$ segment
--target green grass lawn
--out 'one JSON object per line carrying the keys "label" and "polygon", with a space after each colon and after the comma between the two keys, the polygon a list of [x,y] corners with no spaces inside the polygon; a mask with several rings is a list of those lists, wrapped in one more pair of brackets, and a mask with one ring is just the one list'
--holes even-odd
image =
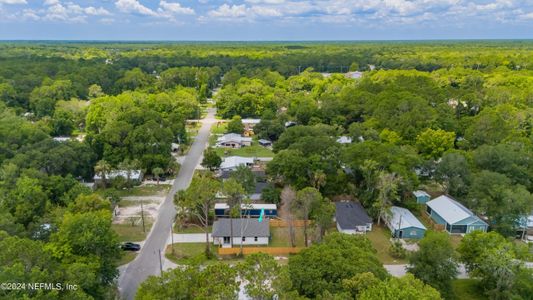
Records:
{"label": "green grass lawn", "polygon": [[456,299],[481,300],[489,299],[483,294],[483,291],[477,287],[478,280],[474,279],[457,279],[452,282],[452,286],[456,297]]}
{"label": "green grass lawn", "polygon": [[238,149],[224,148],[215,148],[216,152],[219,156],[232,156],[253,157],[273,157],[274,155],[271,149],[266,148],[261,146],[255,141],[253,141],[252,146],[244,147]]}
{"label": "green grass lawn", "polygon": [[[187,264],[193,261],[203,262],[207,260],[205,256],[205,243],[175,243],[173,245],[174,253],[172,253],[172,246],[167,246],[165,253],[165,257],[175,263],[180,264]],[[214,250],[214,245],[211,245],[213,248]]]}
{"label": "green grass lawn", "polygon": [[105,195],[107,191],[114,192],[120,197],[133,196],[162,196],[166,194],[170,189],[171,185],[161,184],[158,185],[154,183],[153,185],[137,186],[130,189],[117,189],[113,188],[99,189],[95,192],[101,195]]}
{"label": "green grass lawn", "polygon": [[390,240],[390,233],[388,229],[382,226],[373,225],[372,231],[366,233],[366,235],[369,239],[374,247],[377,251],[377,256],[381,263],[386,264],[402,264],[406,263],[406,259],[397,259],[392,257],[389,253],[389,249],[391,245]]}
{"label": "green grass lawn", "polygon": [[122,251],[120,260],[119,260],[118,264],[119,266],[124,265],[134,260],[137,255],[137,253],[132,251]]}
{"label": "green grass lawn", "polygon": [[[271,247],[291,247],[289,232],[289,227],[270,227],[271,237],[271,241],[269,245]],[[295,231],[296,247],[304,247],[305,244],[304,241],[303,227],[294,227]]]}
{"label": "green grass lawn", "polygon": [[130,224],[112,224],[112,227],[119,236],[119,241],[124,242],[136,242],[143,241],[146,237],[150,231],[151,226],[152,224],[146,221],[145,226],[146,232],[144,232],[141,224],[133,226]]}

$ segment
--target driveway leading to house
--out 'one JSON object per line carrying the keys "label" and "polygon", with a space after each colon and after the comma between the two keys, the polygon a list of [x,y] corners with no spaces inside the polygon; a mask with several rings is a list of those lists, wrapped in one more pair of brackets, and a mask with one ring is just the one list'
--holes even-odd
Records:
{"label": "driveway leading to house", "polygon": [[[175,243],[205,243],[206,237],[205,238],[205,233],[192,233],[190,234],[174,234],[173,237],[173,242]],[[170,245],[172,242],[172,240],[169,235],[169,239],[167,241],[167,245]],[[211,236],[211,234],[209,234],[209,240],[212,241]]]}
{"label": "driveway leading to house", "polygon": [[138,287],[149,275],[160,275],[160,252],[161,254],[161,261],[164,265],[168,265],[164,256],[164,252],[176,212],[173,202],[174,196],[177,191],[185,189],[189,186],[196,167],[199,163],[204,150],[207,146],[208,141],[212,124],[216,123],[215,114],[215,109],[209,109],[207,114],[201,121],[202,125],[188,153],[183,161],[178,175],[174,181],[172,187],[162,203],[159,209],[155,223],[142,248],[136,259],[129,263],[121,273],[118,281],[119,289],[122,298],[129,300],[134,299]]}

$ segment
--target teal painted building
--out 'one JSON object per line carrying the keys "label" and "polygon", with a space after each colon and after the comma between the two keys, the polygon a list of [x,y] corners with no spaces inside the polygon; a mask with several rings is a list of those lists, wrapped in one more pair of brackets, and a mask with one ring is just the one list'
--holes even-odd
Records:
{"label": "teal painted building", "polygon": [[430,201],[430,195],[426,192],[422,190],[417,190],[413,192],[414,197],[415,197],[418,204],[424,204]]}
{"label": "teal painted building", "polygon": [[393,237],[395,238],[399,238],[420,239],[424,237],[426,231],[426,227],[407,209],[395,206],[392,206],[390,210],[390,215],[386,219],[386,223],[390,230]]}
{"label": "teal painted building", "polygon": [[446,195],[442,195],[426,203],[426,213],[432,218],[435,223],[444,225],[446,231],[452,234],[465,234],[477,230],[486,232],[489,225],[460,203],[454,199]]}

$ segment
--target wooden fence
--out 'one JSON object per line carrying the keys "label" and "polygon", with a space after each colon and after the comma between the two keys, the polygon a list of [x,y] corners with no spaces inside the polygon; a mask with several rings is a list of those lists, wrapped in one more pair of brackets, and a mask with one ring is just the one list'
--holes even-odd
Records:
{"label": "wooden fence", "polygon": [[[271,219],[269,223],[270,223],[270,227],[289,227],[289,225],[287,221],[280,219]],[[305,221],[303,220],[293,220],[292,222],[294,227],[304,227]],[[309,221],[307,221],[307,224],[309,225],[312,223]]]}
{"label": "wooden fence", "polygon": [[[298,247],[243,247],[243,254],[266,253],[272,255],[281,255],[292,254],[297,253],[304,248]],[[218,248],[218,255],[235,255],[240,254],[240,247],[235,247],[233,248]]]}
{"label": "wooden fence", "polygon": [[421,209],[420,211],[420,215],[422,219],[424,219],[427,224],[431,225],[432,229],[436,231],[443,231],[445,230],[445,226],[442,224],[438,224],[433,221],[433,219],[426,214],[424,209]]}

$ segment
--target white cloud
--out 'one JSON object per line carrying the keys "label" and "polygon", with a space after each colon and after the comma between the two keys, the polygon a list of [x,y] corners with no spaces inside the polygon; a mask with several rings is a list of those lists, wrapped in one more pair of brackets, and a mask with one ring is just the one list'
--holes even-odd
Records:
{"label": "white cloud", "polygon": [[224,4],[215,10],[208,11],[208,15],[212,17],[219,18],[238,18],[245,17],[247,14],[247,10],[245,5],[244,4],[240,5],[235,5],[229,6],[228,4]]}
{"label": "white cloud", "polygon": [[192,8],[186,7],[181,6],[181,4],[176,2],[167,2],[163,0],[164,1],[161,1],[159,5],[158,12],[162,14],[174,14],[191,15],[195,14],[195,12]]}
{"label": "white cloud", "polygon": [[249,9],[250,13],[251,13],[258,16],[267,17],[278,17],[282,16],[282,14],[278,9],[270,7],[262,6],[254,6]]}
{"label": "white cloud", "polygon": [[25,0],[0,0],[0,5],[3,4],[9,4],[7,5],[12,4],[12,5],[19,4],[27,4],[27,1]]}
{"label": "white cloud", "polygon": [[49,6],[58,4],[61,2],[58,0],[45,0],[44,3],[44,5]]}
{"label": "white cloud", "polygon": [[37,19],[36,16],[41,19],[52,21],[58,21],[72,23],[84,23],[89,16],[109,16],[113,14],[102,7],[92,7],[94,6],[83,7],[72,2],[68,2],[64,4],[57,0],[48,0],[44,4],[48,6],[44,10],[27,12],[28,18]]}
{"label": "white cloud", "polygon": [[139,1],[135,0],[118,0],[115,2],[115,6],[122,12],[129,13],[133,13],[150,16],[157,16],[157,13],[151,9],[141,4]]}
{"label": "white cloud", "polygon": [[101,7],[95,8],[97,7],[86,7],[84,10],[84,11],[87,15],[98,16],[108,16],[112,15],[109,11]]}
{"label": "white cloud", "polygon": [[285,0],[245,0],[245,2],[255,4],[282,4],[286,2]]}
{"label": "white cloud", "polygon": [[31,9],[25,9],[22,11],[22,15],[21,15],[24,20],[32,20],[37,21],[35,20],[40,20],[40,16],[37,13],[37,12]]}

